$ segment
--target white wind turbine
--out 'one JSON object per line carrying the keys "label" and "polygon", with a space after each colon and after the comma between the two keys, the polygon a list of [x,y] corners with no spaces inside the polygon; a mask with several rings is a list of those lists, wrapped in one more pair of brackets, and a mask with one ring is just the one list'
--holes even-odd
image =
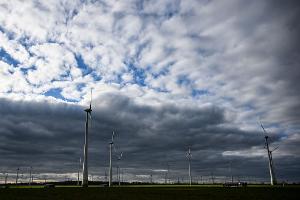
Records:
{"label": "white wind turbine", "polygon": [[81,164],[82,160],[81,162],[81,158],[80,156],[79,163],[79,167],[78,165],[79,168],[78,169],[77,180],[77,184],[79,187],[80,183],[80,172]]}
{"label": "white wind turbine", "polygon": [[17,168],[16,182],[16,186],[18,184],[19,174],[19,170],[21,169]]}
{"label": "white wind turbine", "polygon": [[189,172],[188,170],[189,176],[189,185],[191,186],[192,185],[192,181],[191,168],[191,160],[192,156],[191,151],[189,146],[187,154],[186,155],[187,159],[188,157],[189,167],[188,168]]}
{"label": "white wind turbine", "polygon": [[88,187],[88,138],[89,124],[89,120],[91,120],[91,116],[92,108],[91,106],[92,102],[92,88],[91,91],[91,96],[89,108],[88,108],[84,110],[86,113],[85,131],[85,135],[84,152],[83,169],[83,171],[82,176],[83,174],[82,185],[84,187]]}
{"label": "white wind turbine", "polygon": [[263,148],[266,148],[268,154],[269,166],[270,179],[270,183],[271,185],[275,185],[277,182],[275,175],[274,166],[272,156],[272,152],[276,150],[277,149],[279,148],[277,147],[272,150],[269,149],[269,136],[268,136],[266,131],[261,122],[261,126],[264,132],[265,136],[264,135],[265,139],[265,147]]}
{"label": "white wind turbine", "polygon": [[118,180],[119,187],[121,184],[121,179],[120,164],[120,160],[122,159],[123,153],[122,151],[119,156],[118,154],[117,160],[118,160],[117,172]]}
{"label": "white wind turbine", "polygon": [[113,143],[114,137],[114,130],[112,133],[112,138],[110,144],[109,142],[110,154],[110,159],[109,163],[110,161],[109,168],[109,187],[113,186],[112,185],[112,150],[114,142]]}
{"label": "white wind turbine", "polygon": [[29,180],[28,184],[31,185],[32,183],[32,166],[30,166],[30,171]]}

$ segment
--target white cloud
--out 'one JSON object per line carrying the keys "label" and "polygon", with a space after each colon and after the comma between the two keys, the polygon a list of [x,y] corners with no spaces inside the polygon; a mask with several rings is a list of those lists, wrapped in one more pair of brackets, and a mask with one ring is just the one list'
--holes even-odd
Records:
{"label": "white cloud", "polygon": [[76,65],[73,53],[69,51],[62,46],[57,44],[45,43],[45,44],[33,46],[30,48],[30,52],[32,53],[35,60],[32,65],[37,69],[30,70],[27,77],[30,83],[39,85],[41,84],[50,82],[55,79],[61,79],[61,76],[69,76],[68,74],[71,67]]}
{"label": "white cloud", "polygon": [[1,47],[7,53],[14,59],[24,65],[21,66],[24,68],[26,68],[29,64],[30,66],[30,62],[27,62],[31,59],[30,58],[29,54],[25,48],[16,41],[12,40],[9,40],[9,39],[5,33],[0,32],[0,39]]}

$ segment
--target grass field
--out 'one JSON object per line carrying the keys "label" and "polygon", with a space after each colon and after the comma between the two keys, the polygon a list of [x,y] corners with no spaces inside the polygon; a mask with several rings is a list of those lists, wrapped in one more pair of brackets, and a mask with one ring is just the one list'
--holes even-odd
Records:
{"label": "grass field", "polygon": [[300,187],[257,187],[235,188],[211,187],[155,187],[147,186],[149,187],[115,187],[111,188],[101,187],[90,187],[88,188],[72,187],[42,188],[4,188],[0,189],[0,199],[3,200],[35,199],[58,200],[62,199],[66,200],[83,199],[87,199],[120,200],[188,200],[201,199],[205,200],[224,199],[233,200],[237,199],[241,200],[254,199],[261,200],[268,199],[277,200],[299,199],[300,195]]}

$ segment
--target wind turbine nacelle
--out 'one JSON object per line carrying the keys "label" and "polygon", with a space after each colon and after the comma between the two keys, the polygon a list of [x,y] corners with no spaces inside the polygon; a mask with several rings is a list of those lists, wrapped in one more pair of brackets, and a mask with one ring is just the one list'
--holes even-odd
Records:
{"label": "wind turbine nacelle", "polygon": [[86,112],[92,112],[92,109],[90,108],[83,110]]}

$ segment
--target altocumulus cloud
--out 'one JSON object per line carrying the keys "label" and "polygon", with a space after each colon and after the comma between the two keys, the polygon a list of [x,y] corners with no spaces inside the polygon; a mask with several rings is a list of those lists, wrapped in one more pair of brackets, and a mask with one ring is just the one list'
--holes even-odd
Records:
{"label": "altocumulus cloud", "polygon": [[152,172],[156,181],[163,181],[165,170],[170,167],[169,179],[186,178],[186,161],[185,152],[190,145],[193,153],[193,173],[196,179],[213,174],[222,180],[229,174],[228,166],[230,162],[236,177],[254,177],[258,180],[268,180],[267,161],[261,131],[258,123],[259,119],[263,121],[272,139],[272,146],[281,146],[274,154],[276,171],[280,180],[299,181],[299,145],[300,141],[299,86],[300,71],[298,66],[300,57],[299,38],[299,3],[294,1],[205,1],[50,1],[0,1],[0,137],[1,171],[13,173],[18,166],[27,170],[31,164],[38,173],[47,174],[53,178],[60,179],[65,176],[74,178],[82,152],[84,127],[84,107],[88,105],[90,88],[94,88],[93,119],[90,140],[90,172],[102,180],[108,165],[108,145],[111,130],[117,131],[117,151],[125,152],[122,164],[126,180],[148,180]]}

